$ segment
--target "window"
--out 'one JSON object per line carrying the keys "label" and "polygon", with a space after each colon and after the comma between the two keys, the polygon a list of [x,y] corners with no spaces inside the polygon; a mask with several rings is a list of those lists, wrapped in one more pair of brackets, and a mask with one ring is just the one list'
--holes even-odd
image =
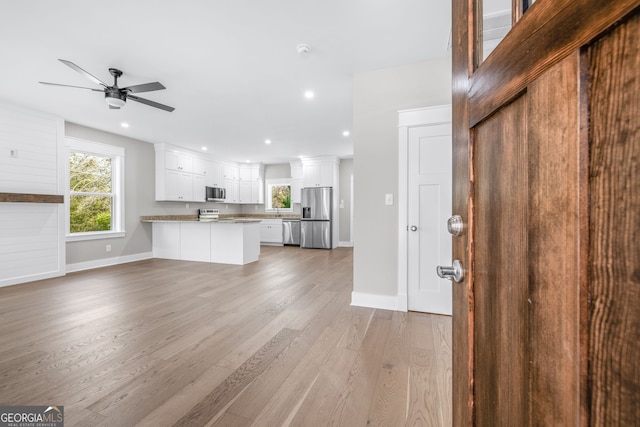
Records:
{"label": "window", "polygon": [[266,210],[269,211],[292,212],[293,210],[291,203],[291,181],[286,179],[280,180],[273,179],[266,181]]}
{"label": "window", "polygon": [[69,138],[67,142],[67,177],[68,181],[67,194],[68,205],[67,226],[67,240],[83,240],[124,236],[124,199],[123,195],[124,167],[124,148]]}

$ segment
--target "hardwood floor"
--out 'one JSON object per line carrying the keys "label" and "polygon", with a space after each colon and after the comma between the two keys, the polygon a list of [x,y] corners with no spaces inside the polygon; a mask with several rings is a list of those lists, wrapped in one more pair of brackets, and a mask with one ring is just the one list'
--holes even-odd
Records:
{"label": "hardwood floor", "polygon": [[451,317],[416,313],[403,313],[349,306],[352,286],[352,250],[344,247],[332,251],[263,246],[260,261],[244,266],[236,266],[155,259],[71,274],[66,277],[0,288],[0,405],[64,405],[66,426],[357,426],[451,426]]}

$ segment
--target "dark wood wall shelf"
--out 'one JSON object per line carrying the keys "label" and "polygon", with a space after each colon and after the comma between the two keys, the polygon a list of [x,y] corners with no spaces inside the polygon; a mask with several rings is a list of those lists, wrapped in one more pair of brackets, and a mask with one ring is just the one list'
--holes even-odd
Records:
{"label": "dark wood wall shelf", "polygon": [[6,193],[0,192],[0,203],[53,203],[60,204],[64,203],[64,196],[62,195],[29,194],[23,193]]}

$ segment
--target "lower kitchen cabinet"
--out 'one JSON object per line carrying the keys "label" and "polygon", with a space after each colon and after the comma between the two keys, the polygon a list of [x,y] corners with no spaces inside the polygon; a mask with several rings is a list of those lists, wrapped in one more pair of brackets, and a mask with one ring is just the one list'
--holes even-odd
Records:
{"label": "lower kitchen cabinet", "polygon": [[257,261],[260,253],[260,245],[259,241],[260,229],[259,222],[209,222],[187,221],[152,221],[152,248],[154,257],[180,260],[242,265]]}
{"label": "lower kitchen cabinet", "polygon": [[283,238],[282,219],[264,219],[260,224],[260,240],[261,244],[272,245],[283,245]]}

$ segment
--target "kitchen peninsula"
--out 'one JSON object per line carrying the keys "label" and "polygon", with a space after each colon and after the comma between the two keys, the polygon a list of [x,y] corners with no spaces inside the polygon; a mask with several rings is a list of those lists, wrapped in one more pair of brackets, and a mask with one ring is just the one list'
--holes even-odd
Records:
{"label": "kitchen peninsula", "polygon": [[152,248],[154,257],[181,260],[242,265],[257,261],[260,253],[260,219],[248,218],[226,218],[213,221],[200,221],[197,215],[164,216],[141,216],[140,221],[152,223]]}

